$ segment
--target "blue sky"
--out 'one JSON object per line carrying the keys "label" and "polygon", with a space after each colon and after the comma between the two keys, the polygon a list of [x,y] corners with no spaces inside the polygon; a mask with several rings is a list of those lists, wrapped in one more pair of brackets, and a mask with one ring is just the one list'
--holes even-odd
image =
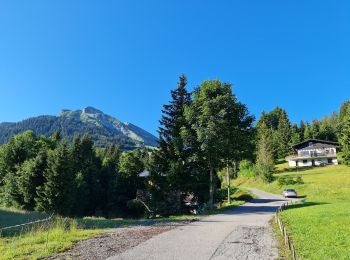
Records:
{"label": "blue sky", "polygon": [[186,73],[190,90],[205,79],[217,79],[232,83],[239,100],[247,104],[251,113],[259,116],[261,112],[271,110],[277,105],[286,109],[293,122],[321,117],[337,110],[341,103],[350,98],[350,1],[279,1],[260,0],[252,1],[241,0],[205,1],[153,1],[149,0],[129,1],[14,1],[0,2],[0,121],[17,121],[32,116],[44,114],[57,115],[62,108],[77,109],[87,106],[93,106],[124,121],[129,121],[155,134],[163,105],[170,98],[169,91],[175,88],[179,73]]}

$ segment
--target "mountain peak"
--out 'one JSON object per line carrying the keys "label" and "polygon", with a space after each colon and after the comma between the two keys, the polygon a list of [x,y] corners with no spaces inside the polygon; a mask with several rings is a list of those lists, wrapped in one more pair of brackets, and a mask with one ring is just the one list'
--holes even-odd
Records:
{"label": "mountain peak", "polygon": [[63,109],[59,116],[42,116],[34,117],[15,123],[0,124],[0,145],[5,142],[14,135],[31,129],[36,135],[43,135],[48,136],[52,135],[55,131],[60,130],[63,138],[65,138],[69,141],[73,140],[74,136],[81,135],[89,133],[96,146],[108,147],[111,144],[116,143],[120,145],[122,149],[128,150],[144,146],[157,146],[158,142],[157,138],[143,129],[130,123],[122,123],[117,119],[102,112],[94,107],[89,106],[78,110]]}
{"label": "mountain peak", "polygon": [[83,114],[84,113],[91,114],[103,114],[103,112],[93,107],[89,106],[82,109]]}

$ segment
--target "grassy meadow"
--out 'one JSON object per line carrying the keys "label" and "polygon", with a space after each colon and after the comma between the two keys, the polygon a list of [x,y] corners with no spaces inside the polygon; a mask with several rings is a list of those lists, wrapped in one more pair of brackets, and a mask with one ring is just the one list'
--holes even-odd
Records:
{"label": "grassy meadow", "polygon": [[303,259],[350,259],[350,167],[340,165],[338,166],[317,167],[309,169],[302,169],[290,171],[285,163],[277,166],[276,180],[279,176],[288,175],[300,175],[305,184],[286,185],[280,186],[277,180],[270,184],[263,183],[260,179],[248,179],[240,177],[234,181],[234,184],[245,187],[253,187],[270,192],[278,194],[282,194],[283,188],[295,188],[300,196],[305,196],[305,202],[296,205],[281,213],[281,218],[287,226],[299,257]]}

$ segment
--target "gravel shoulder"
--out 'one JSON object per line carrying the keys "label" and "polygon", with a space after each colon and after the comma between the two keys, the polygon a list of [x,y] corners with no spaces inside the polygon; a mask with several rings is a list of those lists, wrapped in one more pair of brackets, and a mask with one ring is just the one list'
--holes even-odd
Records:
{"label": "gravel shoulder", "polygon": [[219,214],[201,218],[197,221],[186,220],[170,222],[163,222],[152,225],[144,225],[119,228],[93,238],[80,242],[72,249],[59,255],[49,258],[52,259],[101,259],[118,260],[122,259],[149,260],[158,260],[179,259],[183,260],[202,259],[274,259],[278,258],[277,240],[269,223],[279,205],[286,201],[283,197],[255,189],[249,190],[257,196],[253,200],[245,204]]}
{"label": "gravel shoulder", "polygon": [[152,225],[133,226],[129,227],[115,229],[110,232],[102,234],[93,238],[78,242],[72,249],[57,255],[49,258],[50,259],[71,259],[84,260],[88,259],[95,260],[101,260],[123,252],[134,247],[147,240],[162,233],[187,224],[196,220],[192,220],[181,220],[172,222],[168,221],[159,223]]}
{"label": "gravel shoulder", "polygon": [[257,197],[250,202],[243,205],[219,214],[200,219],[199,221],[191,223],[163,233],[148,240],[122,253],[115,255],[109,259],[161,260],[170,259],[181,259],[185,260],[196,259],[278,259],[277,240],[274,235],[271,227],[269,223],[279,205],[286,201],[283,197],[254,189],[250,189]]}

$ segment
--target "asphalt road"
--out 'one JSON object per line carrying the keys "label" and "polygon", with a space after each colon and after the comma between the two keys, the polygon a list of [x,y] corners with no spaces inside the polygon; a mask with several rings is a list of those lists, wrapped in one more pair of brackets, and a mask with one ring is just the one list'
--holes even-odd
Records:
{"label": "asphalt road", "polygon": [[283,197],[261,191],[254,189],[250,190],[257,195],[257,198],[248,203],[217,215],[213,215],[189,224],[158,235],[121,254],[116,255],[108,259],[157,260],[186,260],[229,259],[278,259],[277,242],[269,222],[272,218],[278,206],[286,201]]}

